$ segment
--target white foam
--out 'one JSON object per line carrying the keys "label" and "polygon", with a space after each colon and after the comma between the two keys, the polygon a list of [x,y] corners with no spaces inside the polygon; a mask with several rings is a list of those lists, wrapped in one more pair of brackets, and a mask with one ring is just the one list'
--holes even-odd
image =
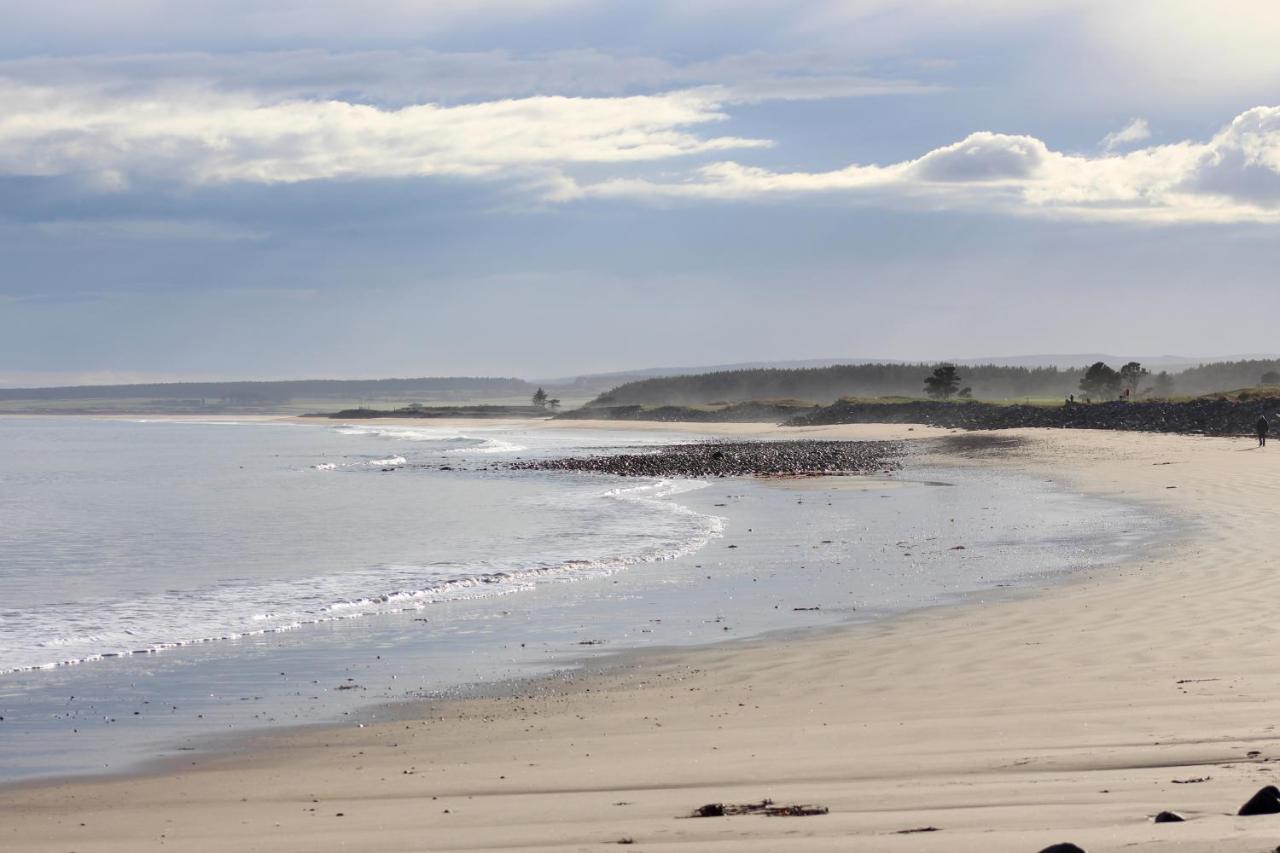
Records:
{"label": "white foam", "polygon": [[458,443],[467,442],[472,444],[447,450],[450,454],[467,454],[471,453],[490,454],[516,453],[527,450],[527,446],[485,434],[498,431],[481,428],[464,431],[447,427],[428,427],[366,426],[346,424],[334,430],[342,435],[369,436],[394,440],[416,442]]}
{"label": "white foam", "polygon": [[446,428],[415,428],[380,426],[360,426],[347,424],[337,428],[337,432],[344,435],[364,435],[406,441],[424,442],[431,441],[445,441],[459,438],[460,434],[457,430]]}
{"label": "white foam", "polygon": [[[318,623],[419,610],[437,603],[515,594],[546,583],[567,582],[609,575],[636,565],[673,559],[697,550],[723,532],[724,518],[698,513],[668,498],[709,484],[703,482],[660,480],[565,499],[586,501],[619,501],[646,509],[635,523],[645,531],[640,548],[598,559],[482,561],[456,565],[390,564],[320,576],[212,586],[193,590],[176,590],[129,599],[7,612],[0,622],[0,673],[50,668],[117,657],[153,653],[186,646],[292,631]],[[677,515],[681,522],[670,526],[659,522],[663,515]],[[635,542],[638,537],[625,532],[617,542]],[[318,470],[335,470],[333,463],[323,463]]]}
{"label": "white foam", "polygon": [[514,453],[528,450],[527,446],[517,444],[497,439],[476,439],[482,442],[478,446],[458,448],[447,451],[448,453],[455,454],[479,453],[486,454]]}

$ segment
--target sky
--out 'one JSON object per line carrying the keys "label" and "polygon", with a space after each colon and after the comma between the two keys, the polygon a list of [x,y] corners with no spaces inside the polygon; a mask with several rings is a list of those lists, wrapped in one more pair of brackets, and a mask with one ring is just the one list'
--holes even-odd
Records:
{"label": "sky", "polygon": [[938,359],[1057,352],[1208,356],[1280,350],[1275,338],[1280,238],[1280,3],[1167,0],[435,0],[5,0],[0,34],[0,386],[190,379],[490,375],[538,378],[657,366],[823,358]]}

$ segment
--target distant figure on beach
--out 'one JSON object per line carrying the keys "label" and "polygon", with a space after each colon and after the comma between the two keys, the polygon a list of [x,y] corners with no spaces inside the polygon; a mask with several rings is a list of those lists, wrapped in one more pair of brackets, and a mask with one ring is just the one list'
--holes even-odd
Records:
{"label": "distant figure on beach", "polygon": [[1255,429],[1258,441],[1260,447],[1264,447],[1266,443],[1266,437],[1269,430],[1269,423],[1264,414],[1260,415],[1255,424]]}

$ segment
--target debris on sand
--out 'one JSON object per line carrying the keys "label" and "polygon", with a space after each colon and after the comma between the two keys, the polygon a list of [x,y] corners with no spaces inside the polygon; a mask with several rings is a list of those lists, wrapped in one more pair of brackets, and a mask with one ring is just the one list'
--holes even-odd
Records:
{"label": "debris on sand", "polygon": [[896,834],[903,834],[926,833],[940,831],[938,827],[930,826],[923,826],[925,827],[910,828],[896,831]]}
{"label": "debris on sand", "polygon": [[829,813],[828,807],[804,804],[777,806],[768,798],[757,803],[737,804],[713,803],[704,805],[694,810],[688,817],[696,818],[747,815],[784,816],[810,816],[825,815]]}

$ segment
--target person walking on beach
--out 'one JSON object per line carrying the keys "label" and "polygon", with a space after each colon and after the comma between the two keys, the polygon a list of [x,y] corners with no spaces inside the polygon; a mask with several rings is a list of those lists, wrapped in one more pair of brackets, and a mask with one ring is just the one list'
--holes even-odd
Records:
{"label": "person walking on beach", "polygon": [[1269,430],[1269,423],[1264,414],[1260,415],[1255,425],[1255,429],[1258,441],[1260,447],[1265,447],[1267,434]]}

